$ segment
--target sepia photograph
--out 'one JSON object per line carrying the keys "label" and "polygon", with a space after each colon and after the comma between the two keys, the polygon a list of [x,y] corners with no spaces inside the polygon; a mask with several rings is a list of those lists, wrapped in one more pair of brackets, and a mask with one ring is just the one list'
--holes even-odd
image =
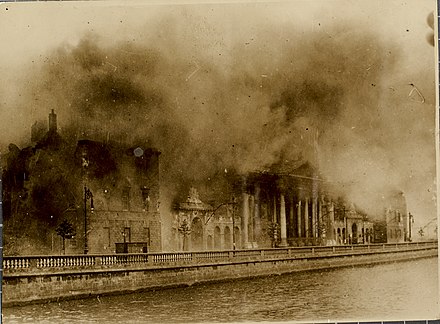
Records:
{"label": "sepia photograph", "polygon": [[0,2],[0,147],[2,239],[2,322],[7,323],[203,323],[282,322],[306,323],[429,320],[440,319],[437,207],[438,89],[437,1],[292,0],[288,1],[114,1]]}

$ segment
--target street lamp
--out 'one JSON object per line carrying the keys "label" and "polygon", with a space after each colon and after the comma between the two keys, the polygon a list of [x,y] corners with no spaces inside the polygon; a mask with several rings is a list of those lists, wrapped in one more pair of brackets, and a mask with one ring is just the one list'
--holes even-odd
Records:
{"label": "street lamp", "polygon": [[232,206],[232,218],[233,226],[232,230],[233,242],[233,250],[237,249],[236,248],[236,244],[235,227],[235,203],[236,205],[235,197],[233,197],[232,200],[231,204]]}
{"label": "street lamp", "polygon": [[85,185],[84,188],[84,254],[87,254],[88,252],[87,232],[87,201],[89,198],[91,202],[90,203],[91,212],[93,212],[94,207],[93,202],[93,195],[89,188],[88,189]]}
{"label": "street lamp", "polygon": [[409,240],[411,243],[412,239],[412,225],[414,222],[414,216],[410,213],[408,213],[409,221]]}

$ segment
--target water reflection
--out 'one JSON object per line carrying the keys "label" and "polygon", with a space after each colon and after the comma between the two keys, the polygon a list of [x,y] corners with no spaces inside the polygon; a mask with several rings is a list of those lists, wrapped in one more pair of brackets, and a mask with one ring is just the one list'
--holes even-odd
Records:
{"label": "water reflection", "polygon": [[414,261],[364,267],[348,268],[326,271],[301,273],[203,285],[184,288],[146,292],[56,303],[3,309],[5,323],[132,323],[147,322],[151,323],[202,322],[270,321],[343,320],[433,319],[438,317],[438,281],[437,258],[431,258]]}

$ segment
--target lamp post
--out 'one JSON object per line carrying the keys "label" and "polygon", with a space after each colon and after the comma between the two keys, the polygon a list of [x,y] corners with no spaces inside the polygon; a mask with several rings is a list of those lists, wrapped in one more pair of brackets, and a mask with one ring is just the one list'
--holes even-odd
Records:
{"label": "lamp post", "polygon": [[126,240],[126,235],[125,228],[123,232],[122,231],[123,241],[123,253],[128,253],[128,248]]}
{"label": "lamp post", "polygon": [[91,201],[90,205],[91,211],[92,213],[94,208],[93,203],[93,195],[89,188],[88,189],[85,185],[84,187],[84,254],[87,254],[88,252],[88,248],[87,229],[87,200],[90,199]]}
{"label": "lamp post", "polygon": [[414,216],[410,213],[408,213],[409,217],[409,239],[410,243],[412,240],[412,225],[410,224],[414,223]]}
{"label": "lamp post", "polygon": [[351,244],[351,242],[349,242],[350,238],[348,231],[348,221],[347,219],[345,205],[344,207],[344,221],[345,233],[345,237],[346,243],[347,243]]}
{"label": "lamp post", "polygon": [[232,200],[231,204],[232,206],[232,218],[233,226],[232,230],[233,246],[233,250],[237,249],[236,248],[236,244],[235,227],[235,206],[236,202],[235,201],[235,197],[233,197]]}

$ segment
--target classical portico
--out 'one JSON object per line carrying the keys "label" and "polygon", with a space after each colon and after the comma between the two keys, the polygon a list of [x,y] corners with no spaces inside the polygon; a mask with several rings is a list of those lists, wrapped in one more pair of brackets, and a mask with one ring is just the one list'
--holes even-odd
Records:
{"label": "classical portico", "polygon": [[289,173],[277,173],[263,172],[250,174],[242,180],[241,207],[242,245],[245,248],[266,247],[275,245],[280,247],[287,246],[298,246],[318,244],[323,244],[327,245],[335,243],[334,230],[334,207],[332,201],[325,192],[326,188],[325,182],[317,176],[312,167],[307,163]]}

